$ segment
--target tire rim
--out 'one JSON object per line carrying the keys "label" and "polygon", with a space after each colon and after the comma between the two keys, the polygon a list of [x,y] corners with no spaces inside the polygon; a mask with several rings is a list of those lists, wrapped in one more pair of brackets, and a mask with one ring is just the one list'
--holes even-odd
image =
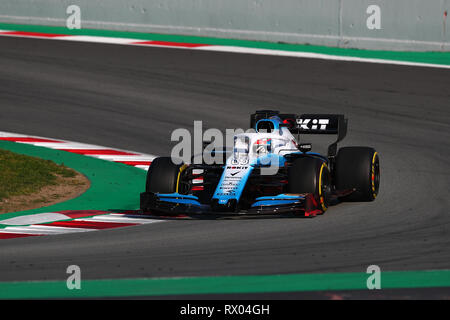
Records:
{"label": "tire rim", "polygon": [[324,212],[325,211],[326,211],[328,207],[329,203],[329,195],[331,191],[330,179],[329,172],[328,168],[324,162],[320,170],[320,175],[319,182],[320,180],[319,191],[319,198],[320,204]]}
{"label": "tire rim", "polygon": [[379,190],[380,180],[380,169],[379,158],[377,152],[375,152],[373,157],[372,164],[372,169],[371,180],[373,196],[375,198],[377,195]]}

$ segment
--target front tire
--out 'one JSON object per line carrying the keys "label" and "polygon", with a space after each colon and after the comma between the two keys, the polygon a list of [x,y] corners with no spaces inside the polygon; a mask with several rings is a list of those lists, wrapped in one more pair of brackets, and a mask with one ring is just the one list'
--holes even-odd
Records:
{"label": "front tire", "polygon": [[309,193],[313,194],[314,198],[319,202],[321,210],[325,212],[329,205],[331,190],[331,181],[330,172],[327,165],[323,160],[315,158],[305,157],[303,158],[299,158],[294,161],[288,172],[288,188],[290,193]]}
{"label": "front tire", "polygon": [[355,189],[355,191],[343,199],[349,201],[374,201],[379,192],[380,178],[380,163],[378,154],[373,148],[367,147],[343,147],[345,148],[340,148],[336,160],[336,177],[336,188],[339,190]]}
{"label": "front tire", "polygon": [[146,192],[157,193],[173,193],[177,191],[177,186],[178,178],[182,165],[177,165],[173,163],[171,157],[158,157],[153,160],[151,164],[147,173],[146,186]]}

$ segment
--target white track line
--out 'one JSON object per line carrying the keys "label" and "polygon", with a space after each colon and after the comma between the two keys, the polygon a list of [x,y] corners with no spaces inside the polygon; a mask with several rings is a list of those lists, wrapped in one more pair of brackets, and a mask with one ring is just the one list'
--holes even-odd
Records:
{"label": "white track line", "polygon": [[129,155],[131,156],[123,155],[96,155],[96,158],[112,161],[151,161],[155,158],[154,156],[142,155]]}
{"label": "white track line", "polygon": [[32,136],[22,134],[6,132],[0,131],[0,137],[30,137]]}
{"label": "white track line", "polygon": [[36,234],[48,235],[57,234],[63,234],[81,232],[85,232],[94,231],[97,229],[74,228],[54,226],[50,226],[30,225],[31,226],[17,227],[7,227],[1,230],[1,232],[13,233]]}
{"label": "white track line", "polygon": [[49,148],[54,149],[87,149],[85,150],[94,149],[107,149],[104,147],[95,145],[79,143],[63,142],[31,142],[33,143],[28,142],[28,144],[32,144],[36,146]]}
{"label": "white track line", "polygon": [[3,220],[0,221],[0,224],[7,225],[12,225],[16,226],[21,225],[28,225],[56,221],[72,219],[70,217],[60,213],[48,212],[50,213],[42,213],[29,215],[21,216]]}
{"label": "white track line", "polygon": [[86,42],[90,42],[108,44],[129,44],[132,42],[141,42],[150,41],[148,40],[137,39],[123,38],[113,37],[91,36],[63,36],[56,39],[61,40],[71,41]]}
{"label": "white track line", "polygon": [[427,63],[412,62],[399,60],[393,60],[370,58],[363,58],[352,56],[341,56],[308,52],[292,51],[288,51],[272,49],[264,49],[243,47],[227,46],[217,46],[213,45],[211,46],[201,47],[195,48],[195,50],[212,51],[234,53],[280,56],[288,57],[317,59],[350,62],[358,62],[367,63],[386,64],[408,66],[422,67],[439,68],[450,69],[450,65],[446,65]]}
{"label": "white track line", "polygon": [[146,224],[161,222],[162,220],[155,219],[137,218],[130,216],[123,215],[109,214],[110,215],[105,215],[97,216],[89,218],[85,218],[75,219],[78,221],[82,221],[103,222],[127,223]]}

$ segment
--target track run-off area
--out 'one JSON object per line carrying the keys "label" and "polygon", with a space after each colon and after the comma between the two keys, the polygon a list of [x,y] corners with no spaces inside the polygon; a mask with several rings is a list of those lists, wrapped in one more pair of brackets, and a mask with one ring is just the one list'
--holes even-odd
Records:
{"label": "track run-off area", "polygon": [[[52,286],[67,279],[66,268],[70,265],[80,265],[83,278],[95,287],[102,281],[163,278],[198,279],[196,292],[186,291],[175,285],[153,283],[154,293],[143,290],[141,295],[238,293],[230,289],[219,292],[207,288],[229,282],[254,283],[261,280],[259,289],[244,286],[240,293],[259,292],[282,292],[280,278],[290,291],[364,289],[367,266],[378,265],[386,275],[386,286],[398,288],[423,287],[450,287],[450,235],[449,186],[450,120],[449,93],[450,71],[444,68],[250,54],[70,41],[0,37],[0,129],[4,131],[100,146],[147,155],[171,155],[170,134],[177,128],[192,129],[194,120],[202,120],[204,128],[247,128],[251,112],[268,106],[289,113],[344,113],[349,120],[349,133],[341,145],[367,145],[376,148],[380,155],[381,167],[380,195],[372,203],[343,203],[331,208],[322,216],[311,219],[273,217],[267,218],[215,219],[169,219],[161,223],[145,223],[128,227],[36,237],[28,237],[0,240],[0,280],[10,293],[9,297],[20,297],[20,285],[26,286],[29,281],[45,281],[34,285]],[[115,208],[81,207],[72,210],[136,210],[139,206],[139,193],[145,187],[143,183],[130,189],[136,190]],[[146,171],[124,164],[116,164],[96,159],[106,165],[121,165],[144,181]],[[343,281],[353,285],[336,284],[326,276],[349,274]],[[331,285],[311,285],[315,275]],[[131,281],[123,292],[132,295]],[[109,296],[100,290],[93,296]],[[15,281],[21,281],[19,287],[12,287]],[[171,289],[157,291],[158,286]]]}

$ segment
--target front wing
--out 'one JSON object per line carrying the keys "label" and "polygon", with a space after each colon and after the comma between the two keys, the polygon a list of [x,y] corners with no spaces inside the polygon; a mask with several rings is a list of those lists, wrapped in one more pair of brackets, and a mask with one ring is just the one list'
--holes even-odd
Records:
{"label": "front wing", "polygon": [[[255,201],[248,210],[242,210],[239,212],[232,212],[228,213],[220,211],[220,214],[280,214],[293,213],[302,215],[308,217],[312,217],[323,212],[320,208],[319,204],[312,194],[281,194],[274,196],[268,196],[256,198]],[[166,214],[200,214],[217,213],[211,205],[200,203],[198,197],[191,195],[184,195],[177,193],[165,194],[145,192],[140,194],[140,207],[143,212],[158,212]]]}

